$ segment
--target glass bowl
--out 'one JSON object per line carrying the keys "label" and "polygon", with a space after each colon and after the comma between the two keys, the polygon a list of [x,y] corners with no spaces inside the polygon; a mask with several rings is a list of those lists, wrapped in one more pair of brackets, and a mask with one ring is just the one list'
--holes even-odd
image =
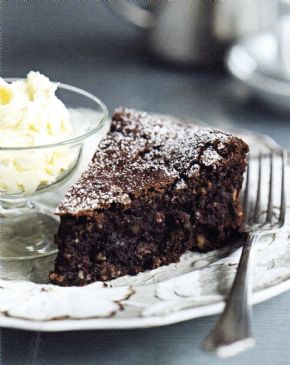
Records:
{"label": "glass bowl", "polygon": [[[57,96],[69,110],[71,123],[73,127],[73,132],[68,139],[61,140],[56,143],[29,147],[0,147],[0,261],[7,262],[29,260],[48,256],[54,254],[57,250],[53,242],[53,237],[56,232],[58,224],[58,219],[48,207],[31,202],[32,197],[55,189],[69,180],[78,166],[84,144],[90,136],[100,134],[108,120],[108,111],[105,105],[93,95],[79,88],[58,82]],[[15,81],[17,79],[5,79],[9,82]]]}

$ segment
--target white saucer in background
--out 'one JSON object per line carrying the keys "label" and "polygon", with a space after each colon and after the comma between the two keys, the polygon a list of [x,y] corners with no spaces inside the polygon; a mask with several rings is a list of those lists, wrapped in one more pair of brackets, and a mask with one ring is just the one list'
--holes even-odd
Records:
{"label": "white saucer in background", "polygon": [[230,49],[226,57],[226,66],[232,75],[242,83],[248,87],[252,92],[265,102],[290,111],[290,74],[287,73],[287,69],[281,60],[281,47],[273,31],[257,35],[241,40],[233,45]]}

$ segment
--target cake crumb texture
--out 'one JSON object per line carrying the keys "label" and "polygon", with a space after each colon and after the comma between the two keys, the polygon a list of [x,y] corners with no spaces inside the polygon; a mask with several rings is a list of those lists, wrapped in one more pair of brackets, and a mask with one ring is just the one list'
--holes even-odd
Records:
{"label": "cake crumb texture", "polygon": [[242,212],[239,200],[239,195],[246,166],[247,144],[240,139],[228,133],[209,128],[201,128],[180,120],[157,116],[131,109],[119,108],[113,114],[110,132],[101,142],[90,164],[77,183],[71,187],[57,209],[61,222],[55,241],[59,249],[54,271],[50,275],[50,281],[60,285],[83,285],[99,280],[105,281],[127,274],[133,275],[139,272],[177,261],[186,250],[206,251],[223,246],[238,232],[242,222]]}

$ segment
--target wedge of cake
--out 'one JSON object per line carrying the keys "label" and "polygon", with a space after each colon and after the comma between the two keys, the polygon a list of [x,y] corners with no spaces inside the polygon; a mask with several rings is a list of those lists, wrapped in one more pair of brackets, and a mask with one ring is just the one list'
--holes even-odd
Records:
{"label": "wedge of cake", "polygon": [[186,250],[208,251],[222,246],[228,243],[230,238],[237,233],[242,223],[242,212],[239,200],[239,195],[246,166],[247,144],[240,139],[222,131],[197,127],[183,122],[160,117],[129,109],[117,109],[113,115],[110,132],[101,142],[88,168],[82,175],[76,185],[72,186],[57,209],[61,221],[55,241],[59,249],[54,270],[49,276],[52,283],[63,285],[83,285],[99,280],[105,281],[125,275],[131,275],[177,261]]}

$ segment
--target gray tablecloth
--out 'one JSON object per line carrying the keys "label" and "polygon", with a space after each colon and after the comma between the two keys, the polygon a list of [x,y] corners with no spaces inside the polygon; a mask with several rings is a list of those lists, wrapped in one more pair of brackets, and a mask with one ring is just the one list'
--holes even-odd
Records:
{"label": "gray tablecloth", "polygon": [[[219,70],[187,69],[164,64],[153,57],[149,49],[147,34],[117,19],[103,2],[93,1],[2,1],[1,6],[1,76],[23,77],[31,69],[41,71],[52,79],[74,84],[96,94],[107,104],[110,110],[120,105],[201,119],[212,125],[223,127],[239,127],[268,134],[285,147],[290,149],[290,115],[257,101],[235,81],[229,78],[225,72]],[[6,329],[1,331],[1,359],[4,365],[29,364],[130,364],[220,364],[224,363],[246,365],[257,364],[290,364],[290,292],[254,307],[254,330],[258,345],[253,349],[232,359],[221,361],[201,352],[199,344],[214,322],[215,317],[198,319],[167,327],[145,330],[119,331],[100,331],[41,334]]]}

